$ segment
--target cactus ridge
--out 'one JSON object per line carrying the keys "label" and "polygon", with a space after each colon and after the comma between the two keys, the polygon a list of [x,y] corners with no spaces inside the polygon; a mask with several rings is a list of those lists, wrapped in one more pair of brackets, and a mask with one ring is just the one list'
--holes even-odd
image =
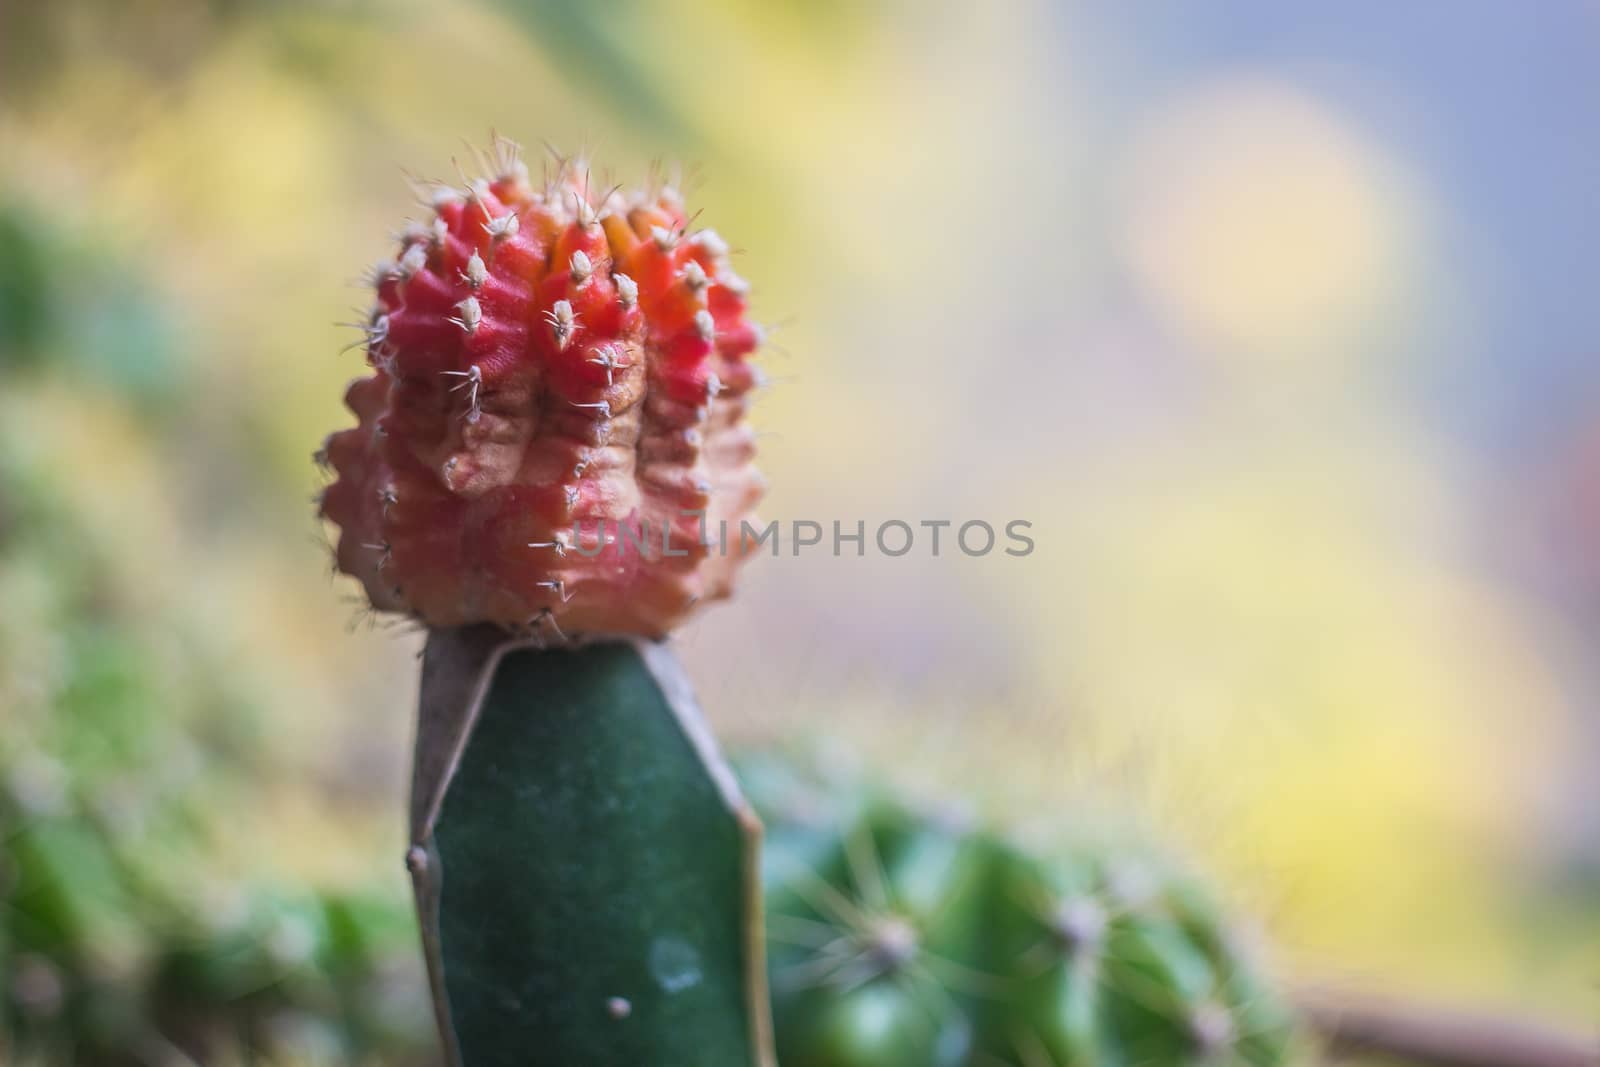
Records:
{"label": "cactus ridge", "polygon": [[696,230],[672,186],[603,191],[582,162],[562,159],[537,187],[510,142],[500,140],[487,161],[488,177],[430,195],[431,218],[402,232],[399,254],[368,271],[377,302],[357,326],[371,372],[353,383],[345,398],[359,425],[332,435],[318,456],[337,476],[321,498],[321,513],[341,527],[336,566],[361,581],[374,608],[410,614],[435,627],[484,621],[555,636],[578,632],[662,636],[698,603],[728,596],[742,543],[714,552],[707,532],[737,526],[763,494],[745,409],[759,375],[749,360],[763,336],[746,317],[747,284],[731,270],[729,246],[711,229]]}
{"label": "cactus ridge", "polygon": [[1048,855],[971,821],[928,812],[876,786],[822,781],[783,761],[745,760],[743,784],[767,823],[766,898],[774,1016],[780,1062],[789,1067],[1271,1067],[1295,1061],[1300,1045],[1294,1020],[1261,968],[1205,890],[1164,860],[1137,847],[1082,843]]}

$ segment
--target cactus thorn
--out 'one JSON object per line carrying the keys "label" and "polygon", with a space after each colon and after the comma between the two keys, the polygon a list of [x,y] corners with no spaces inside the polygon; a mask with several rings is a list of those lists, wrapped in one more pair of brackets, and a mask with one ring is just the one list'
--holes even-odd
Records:
{"label": "cactus thorn", "polygon": [[482,375],[481,368],[474,363],[465,371],[448,370],[440,372],[446,376],[459,377],[463,380],[451,387],[449,391],[453,393],[468,389],[468,422],[476,422],[481,412],[479,404]]}
{"label": "cactus thorn", "polygon": [[545,315],[545,320],[550,327],[558,349],[564,350],[578,326],[578,320],[570,302],[564,299],[556,302]]}
{"label": "cactus thorn", "polygon": [[618,208],[620,199],[618,195],[622,188],[622,183],[615,183],[598,201],[600,217],[603,218],[615,212]]}
{"label": "cactus thorn", "polygon": [[613,350],[609,347],[587,360],[588,363],[602,367],[606,373],[607,388],[614,386],[614,370],[620,365],[616,359]]}
{"label": "cactus thorn", "polygon": [[431,226],[415,220],[408,219],[399,231],[393,234],[394,239],[402,245],[407,246],[417,243],[426,243],[431,239],[432,233]]}
{"label": "cactus thorn", "polygon": [[598,221],[596,213],[585,195],[574,191],[575,211],[576,221],[581,228],[588,229],[594,226]]}
{"label": "cactus thorn", "polygon": [[638,287],[634,279],[625,274],[617,273],[614,277],[614,282],[616,286],[620,304],[625,308],[636,306],[638,302]]}
{"label": "cactus thorn", "polygon": [[381,346],[387,338],[389,327],[389,317],[380,311],[375,311],[372,317],[366,323],[354,322],[341,322],[336,325],[359,329],[364,333],[362,337],[342,347],[341,354],[354,348]]}
{"label": "cactus thorn", "polygon": [[591,260],[585,252],[578,250],[572,254],[569,265],[570,278],[575,285],[582,285],[593,274],[593,268]]}
{"label": "cactus thorn", "polygon": [[704,269],[698,261],[690,259],[681,272],[685,284],[691,293],[698,294],[707,287],[709,280]]}
{"label": "cactus thorn", "polygon": [[366,269],[361,278],[360,283],[366,287],[375,288],[399,276],[400,267],[397,261],[392,259],[378,260]]}
{"label": "cactus thorn", "polygon": [[405,251],[398,262],[397,273],[400,280],[407,281],[426,266],[428,257],[426,244],[422,243],[413,243]]}
{"label": "cactus thorn", "polygon": [[530,626],[536,628],[546,625],[553,631],[557,639],[564,644],[569,640],[558,624],[552,611],[548,606],[540,610],[530,621]]}
{"label": "cactus thorn", "polygon": [[522,158],[522,149],[519,143],[495,132],[491,131],[490,167],[487,167],[498,180],[514,180],[526,183],[529,177],[527,166]]}
{"label": "cactus thorn", "polygon": [[697,333],[702,340],[708,341],[712,340],[715,334],[715,325],[713,317],[707,309],[701,309],[695,313],[693,321]]}
{"label": "cactus thorn", "polygon": [[570,601],[571,595],[566,591],[564,580],[556,579],[554,580],[543,580],[535,583],[536,587],[547,589],[556,594],[563,603]]}
{"label": "cactus thorn", "polygon": [[487,279],[487,268],[480,254],[475,250],[471,255],[464,269],[461,273],[461,277],[473,291],[478,291]]}
{"label": "cactus thorn", "polygon": [[476,298],[469,296],[455,305],[458,315],[448,320],[460,327],[465,333],[470,334],[476,331],[482,320],[481,306]]}
{"label": "cactus thorn", "polygon": [[497,246],[504,241],[517,235],[520,229],[520,219],[514,210],[504,215],[493,218],[483,224],[485,231],[489,234],[492,246]]}

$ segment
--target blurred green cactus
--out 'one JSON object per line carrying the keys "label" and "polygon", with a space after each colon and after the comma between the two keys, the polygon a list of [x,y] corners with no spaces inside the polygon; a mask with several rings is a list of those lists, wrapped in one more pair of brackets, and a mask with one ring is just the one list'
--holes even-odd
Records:
{"label": "blurred green cactus", "polygon": [[764,859],[771,981],[779,1058],[784,1067],[1204,1067],[1272,1067],[1294,1061],[1297,1045],[1294,1017],[1203,888],[1157,856],[1125,844],[1089,842],[1038,851],[951,812],[921,810],[878,787],[811,776],[790,761],[766,757],[744,761],[743,782],[770,831]]}

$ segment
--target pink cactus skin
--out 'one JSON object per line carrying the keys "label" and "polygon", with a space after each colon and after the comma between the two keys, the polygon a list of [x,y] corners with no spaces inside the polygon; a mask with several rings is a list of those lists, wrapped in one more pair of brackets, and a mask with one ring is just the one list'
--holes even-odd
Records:
{"label": "pink cactus skin", "polygon": [[727,246],[710,230],[689,233],[682,202],[671,189],[590,199],[587,172],[566,163],[537,191],[515,156],[502,152],[499,176],[435,196],[432,224],[408,229],[398,258],[373,269],[378,304],[365,328],[369,374],[350,385],[346,399],[359,424],[329,436],[322,455],[337,475],[322,497],[321,513],[340,527],[336,565],[362,582],[375,609],[409,614],[433,627],[485,621],[536,633],[665,635],[702,602],[727,597],[746,546],[737,532],[764,492],[745,410],[758,373],[749,363],[762,332],[746,319],[746,285],[729,267]]}

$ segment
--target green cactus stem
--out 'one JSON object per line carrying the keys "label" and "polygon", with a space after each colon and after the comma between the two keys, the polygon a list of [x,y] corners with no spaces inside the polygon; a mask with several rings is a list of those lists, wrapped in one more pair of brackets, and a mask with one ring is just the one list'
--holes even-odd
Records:
{"label": "green cactus stem", "polygon": [[412,846],[408,854],[438,1020],[448,1060],[459,1067],[570,1067],[587,1064],[694,1064],[698,1067],[772,1067],[758,878],[760,826],[714,746],[671,651],[648,641],[620,641],[543,650],[486,625],[433,631],[425,655],[411,807]]}

